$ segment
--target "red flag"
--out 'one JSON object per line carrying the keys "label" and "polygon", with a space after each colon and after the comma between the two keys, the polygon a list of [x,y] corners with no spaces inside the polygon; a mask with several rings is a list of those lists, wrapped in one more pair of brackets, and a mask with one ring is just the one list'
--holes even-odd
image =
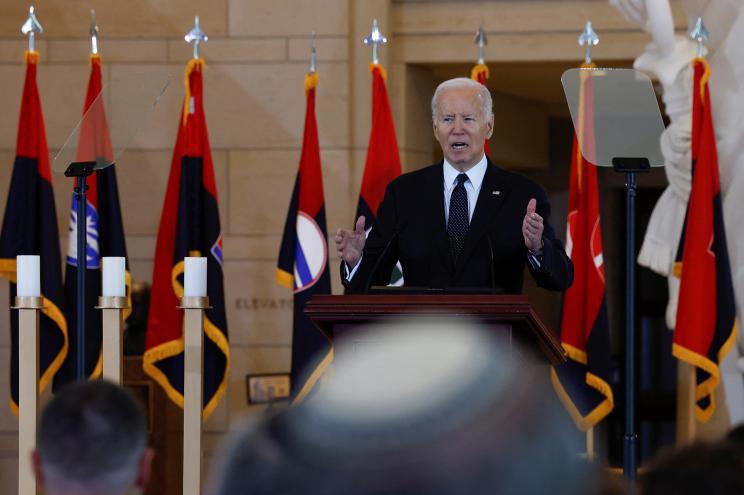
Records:
{"label": "red flag", "polygon": [[[487,86],[487,79],[491,76],[488,67],[484,64],[476,64],[471,71],[471,79],[478,81],[481,85]],[[490,155],[490,144],[488,139],[486,139],[484,145],[484,151],[487,156]]]}
{"label": "red flag", "polygon": [[705,422],[711,417],[715,409],[714,391],[720,381],[720,364],[735,341],[737,329],[735,301],[725,234],[715,136],[713,125],[708,83],[710,68],[705,59],[698,58],[693,61],[694,73],[692,119],[692,181],[689,202],[674,274],[681,276],[678,306],[672,354],[696,367],[695,414],[699,421]]}
{"label": "red flag", "polygon": [[367,154],[357,210],[357,218],[362,215],[366,217],[366,229],[371,228],[376,218],[377,210],[384,196],[385,189],[390,181],[400,175],[402,171],[393,118],[385,83],[386,73],[381,65],[372,63],[369,67],[372,74],[372,122]]}
{"label": "red flag", "polygon": [[[39,324],[39,363],[40,371],[39,388],[43,390],[63,363],[68,350],[67,322],[62,311],[62,288],[59,239],[44,121],[36,80],[39,52],[31,51],[25,54],[26,74],[22,98],[17,140],[16,154],[0,239],[0,275],[10,280],[10,297],[12,305],[16,292],[16,255],[40,255],[41,269],[41,289],[44,307]],[[18,414],[18,311],[10,311],[11,327],[10,406]]]}
{"label": "red flag", "polygon": [[[572,286],[564,293],[560,333],[561,343],[567,355],[567,362],[551,371],[553,386],[580,430],[587,430],[595,425],[611,412],[614,406],[614,398],[610,383],[610,353],[609,328],[605,292],[605,280],[600,221],[596,166],[587,161],[581,153],[576,135],[574,135],[572,148],[566,250],[574,265],[574,280]],[[593,147],[593,91],[591,78],[581,77],[580,118],[578,132],[585,147]],[[584,149],[587,154],[593,154],[593,149]]]}
{"label": "red flag", "polygon": [[276,281],[294,292],[294,306],[291,371],[292,396],[298,401],[303,399],[312,389],[332,358],[331,344],[303,312],[309,299],[315,294],[330,294],[331,290],[328,263],[327,233],[320,154],[315,109],[316,88],[319,80],[317,73],[311,73],[304,78],[307,103],[301,157],[283,233],[276,272]]}
{"label": "red flag", "polygon": [[224,297],[222,239],[220,225],[216,185],[203,106],[202,75],[203,59],[193,59],[187,66],[185,73],[185,95],[183,112],[179,119],[179,127],[157,239],[150,307],[143,365],[144,371],[161,385],[171,400],[183,408],[184,362],[183,311],[177,307],[183,294],[183,258],[187,256],[205,256],[207,260],[207,294],[211,307],[205,311],[203,377],[204,421],[212,413],[227,388],[230,357]]}

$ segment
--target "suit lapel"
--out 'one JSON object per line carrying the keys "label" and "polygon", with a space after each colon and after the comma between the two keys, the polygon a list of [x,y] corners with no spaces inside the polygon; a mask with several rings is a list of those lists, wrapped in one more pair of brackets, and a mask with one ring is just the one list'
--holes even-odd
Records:
{"label": "suit lapel", "polygon": [[[444,197],[443,188],[444,179],[443,170],[443,162],[440,162],[439,166],[432,169],[433,173],[429,174],[425,193],[428,197],[421,204],[428,205],[435,205],[436,210],[433,212],[425,212],[425,217],[431,219],[434,224],[432,229],[434,248],[435,253],[444,264],[450,274],[454,272],[454,266],[453,261],[450,255],[448,238],[446,230]],[[434,259],[432,263],[438,263],[441,261]]]}
{"label": "suit lapel", "polygon": [[507,181],[502,180],[502,174],[496,166],[489,161],[488,164],[471,222],[467,233],[463,250],[455,268],[455,278],[459,275],[468,260],[486,232],[493,222],[502,206],[509,191]]}

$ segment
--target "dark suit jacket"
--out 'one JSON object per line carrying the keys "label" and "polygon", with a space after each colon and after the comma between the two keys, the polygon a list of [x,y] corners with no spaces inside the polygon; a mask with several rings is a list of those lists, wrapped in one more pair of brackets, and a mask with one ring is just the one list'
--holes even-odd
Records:
{"label": "dark suit jacket", "polygon": [[[573,279],[573,266],[549,222],[550,208],[546,194],[540,186],[523,176],[500,169],[489,161],[461,255],[455,265],[450,254],[445,222],[443,176],[443,162],[401,176],[390,182],[378,211],[377,223],[373,227],[366,242],[361,265],[350,282],[341,273],[348,293],[365,291],[367,285],[386,285],[397,259],[401,264],[406,286],[434,288],[461,288],[466,287],[489,288],[494,284],[506,293],[521,293],[524,268],[526,263],[538,285],[546,289],[562,291],[569,287]],[[524,244],[522,225],[528,203],[531,198],[538,200],[536,210],[544,219],[544,249],[540,268],[534,269],[527,261],[528,252]],[[382,260],[380,257],[389,241],[390,245]],[[493,248],[493,257],[489,246],[489,237]],[[492,282],[491,258],[494,266]]]}

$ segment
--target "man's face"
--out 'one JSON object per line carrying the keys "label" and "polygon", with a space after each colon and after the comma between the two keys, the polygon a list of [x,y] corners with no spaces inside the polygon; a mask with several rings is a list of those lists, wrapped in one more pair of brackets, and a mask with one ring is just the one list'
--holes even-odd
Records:
{"label": "man's face", "polygon": [[484,116],[482,99],[477,88],[450,88],[442,91],[439,95],[437,103],[437,113],[434,118],[433,124],[434,134],[442,149],[445,159],[456,168],[461,171],[466,171],[479,162],[484,152],[484,141],[491,136],[493,128],[493,115]]}

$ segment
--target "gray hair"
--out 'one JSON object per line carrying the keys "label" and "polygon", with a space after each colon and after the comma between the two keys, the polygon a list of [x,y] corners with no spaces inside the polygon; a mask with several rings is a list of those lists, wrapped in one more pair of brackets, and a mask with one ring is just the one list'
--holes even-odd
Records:
{"label": "gray hair", "polygon": [[432,120],[436,119],[438,104],[438,99],[442,91],[449,89],[473,89],[478,90],[480,96],[483,104],[483,115],[485,119],[489,119],[492,114],[492,98],[490,92],[487,87],[472,79],[461,77],[447,80],[439,84],[435,91],[431,101],[432,116]]}
{"label": "gray hair", "polygon": [[77,493],[118,494],[123,493],[135,483],[141,460],[147,445],[147,427],[144,413],[141,407],[126,390],[110,382],[98,380],[90,382],[78,382],[64,388],[45,408],[39,426],[37,448],[49,495],[74,488]]}

